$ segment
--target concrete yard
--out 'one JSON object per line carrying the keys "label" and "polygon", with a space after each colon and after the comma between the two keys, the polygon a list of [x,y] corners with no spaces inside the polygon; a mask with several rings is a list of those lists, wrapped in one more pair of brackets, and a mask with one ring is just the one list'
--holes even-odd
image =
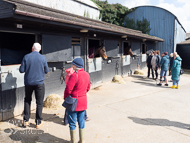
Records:
{"label": "concrete yard", "polygon": [[[88,101],[88,108],[87,110],[88,116],[92,119],[88,122],[86,122],[86,143],[190,143],[190,74],[185,74],[181,76],[180,89],[172,89],[164,86],[160,87],[156,86],[156,81],[144,77],[146,76],[133,76],[124,78],[126,84],[119,84],[108,82],[105,83],[100,87],[89,92]],[[43,109],[43,116],[45,123],[43,127],[39,130],[35,129],[34,119],[35,115],[33,111],[30,119],[31,124],[30,127],[24,128],[20,127],[22,116],[15,117],[15,118],[4,122],[0,122],[0,142],[13,143],[11,142],[22,143],[38,143],[36,142],[50,143],[57,142],[68,143],[70,139],[69,130],[69,126],[64,126],[62,121],[64,113],[64,109],[55,111],[56,110],[51,110]],[[170,86],[173,83],[169,82]]]}

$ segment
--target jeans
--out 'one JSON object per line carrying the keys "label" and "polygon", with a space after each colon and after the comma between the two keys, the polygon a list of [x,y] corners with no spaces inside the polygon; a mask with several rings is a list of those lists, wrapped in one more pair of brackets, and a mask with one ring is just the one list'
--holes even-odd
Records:
{"label": "jeans", "polygon": [[179,84],[179,80],[173,80],[173,85],[176,85],[176,82],[178,86]]}
{"label": "jeans", "polygon": [[[65,113],[64,118],[63,120],[65,125],[67,125],[69,123],[68,120],[68,114],[67,109],[65,109]],[[85,120],[88,118],[87,115],[86,109],[85,111]]]}
{"label": "jeans", "polygon": [[32,99],[32,95],[33,91],[35,91],[36,105],[37,105],[36,114],[36,121],[35,119],[36,125],[42,124],[41,123],[42,118],[41,115],[42,115],[43,103],[45,92],[45,88],[44,84],[40,85],[26,85],[25,88],[25,93],[24,108],[24,118],[25,122],[28,122],[30,117],[30,107]]}
{"label": "jeans", "polygon": [[74,111],[76,112],[69,111],[67,110],[68,115],[68,119],[70,130],[75,130],[76,128],[76,123],[78,120],[78,124],[80,129],[84,129],[85,127],[85,110],[83,111]]}
{"label": "jeans", "polygon": [[160,75],[160,76],[164,77],[162,76],[167,76],[167,71],[163,70],[161,70]]}

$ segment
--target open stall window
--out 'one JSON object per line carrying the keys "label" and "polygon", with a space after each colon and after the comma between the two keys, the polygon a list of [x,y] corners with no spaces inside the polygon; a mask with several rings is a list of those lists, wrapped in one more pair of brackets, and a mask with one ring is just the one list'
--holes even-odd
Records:
{"label": "open stall window", "polygon": [[131,55],[132,57],[133,53],[131,47],[131,43],[129,42],[124,42],[123,47],[123,55]]}
{"label": "open stall window", "polygon": [[0,43],[1,57],[0,55],[1,61],[1,65],[8,65],[21,64],[23,57],[27,54],[31,52],[33,44],[35,41],[35,35],[29,34],[12,33],[4,32],[0,32]]}
{"label": "open stall window", "polygon": [[73,59],[78,58],[81,56],[81,39],[78,37],[72,37],[72,51]]}
{"label": "open stall window", "polygon": [[89,39],[88,46],[88,54],[89,52],[88,56],[89,58],[93,58],[100,57],[100,56],[97,51],[98,51],[99,47],[100,47],[101,41],[99,40]]}
{"label": "open stall window", "polygon": [[147,50],[147,47],[145,43],[143,43],[142,46],[142,54],[146,54]]}

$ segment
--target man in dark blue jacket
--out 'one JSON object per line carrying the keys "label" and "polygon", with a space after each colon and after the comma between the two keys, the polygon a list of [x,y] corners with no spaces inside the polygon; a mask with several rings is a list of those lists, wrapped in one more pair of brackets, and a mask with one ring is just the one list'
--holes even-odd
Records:
{"label": "man in dark blue jacket", "polygon": [[147,77],[149,78],[150,74],[150,69],[152,73],[152,78],[154,78],[154,75],[152,67],[151,62],[153,55],[153,51],[151,51],[150,55],[148,57],[146,62],[148,69],[148,73]]}
{"label": "man in dark blue jacket", "polygon": [[41,49],[41,45],[38,43],[34,43],[33,47],[32,48],[32,52],[29,54],[25,55],[25,56],[22,61],[21,65],[19,69],[20,73],[25,73],[24,79],[25,89],[24,111],[23,127],[29,125],[30,111],[30,107],[32,98],[32,94],[34,90],[35,91],[35,95],[37,107],[36,112],[36,121],[35,119],[37,129],[41,127],[43,125],[42,120],[42,116],[41,118],[42,113],[44,96],[45,92],[44,80],[44,76],[45,72],[47,74],[49,71],[47,63],[46,58],[39,53]]}

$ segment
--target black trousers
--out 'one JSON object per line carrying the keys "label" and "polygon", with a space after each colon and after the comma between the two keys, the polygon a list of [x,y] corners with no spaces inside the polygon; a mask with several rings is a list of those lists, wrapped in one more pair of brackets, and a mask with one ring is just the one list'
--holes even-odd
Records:
{"label": "black trousers", "polygon": [[152,73],[152,78],[154,78],[154,72],[152,68],[152,66],[148,66],[148,73],[147,77],[151,76],[150,75],[150,69]]}
{"label": "black trousers", "polygon": [[43,103],[45,92],[45,88],[44,84],[40,85],[26,85],[25,88],[25,93],[24,108],[24,118],[25,122],[29,121],[30,115],[30,108],[32,99],[32,95],[33,91],[35,92],[36,104],[36,121],[35,119],[36,125],[42,124],[41,123],[42,118],[41,115],[42,115]]}

